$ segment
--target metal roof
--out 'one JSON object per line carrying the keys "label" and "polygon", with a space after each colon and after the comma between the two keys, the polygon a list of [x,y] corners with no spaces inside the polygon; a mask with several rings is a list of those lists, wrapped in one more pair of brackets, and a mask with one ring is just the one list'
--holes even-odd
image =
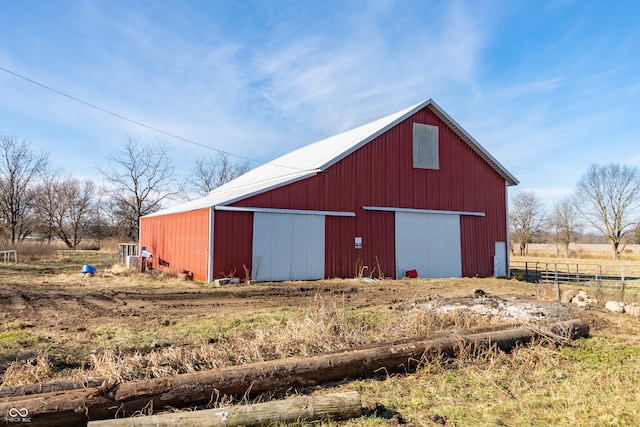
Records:
{"label": "metal roof", "polygon": [[146,216],[155,216],[183,212],[215,206],[228,205],[242,199],[313,176],[328,168],[423,108],[427,107],[449,127],[504,178],[508,185],[518,185],[518,180],[510,173],[456,122],[431,99],[427,100],[390,115],[356,128],[316,142],[293,151],[258,167],[227,183],[211,191],[207,196],[156,212]]}

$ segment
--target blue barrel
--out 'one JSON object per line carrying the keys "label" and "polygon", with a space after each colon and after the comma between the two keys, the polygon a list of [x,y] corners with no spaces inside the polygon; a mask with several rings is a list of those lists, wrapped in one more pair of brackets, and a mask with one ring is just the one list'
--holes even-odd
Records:
{"label": "blue barrel", "polygon": [[85,274],[93,274],[97,271],[96,268],[90,265],[83,265],[82,268],[82,273]]}

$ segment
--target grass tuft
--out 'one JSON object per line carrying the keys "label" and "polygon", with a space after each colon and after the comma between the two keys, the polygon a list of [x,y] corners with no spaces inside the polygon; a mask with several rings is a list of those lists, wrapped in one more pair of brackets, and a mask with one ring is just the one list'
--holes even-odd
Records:
{"label": "grass tuft", "polygon": [[42,382],[49,380],[53,376],[54,370],[47,354],[42,353],[23,362],[15,361],[11,363],[2,378],[0,385],[4,386],[8,386],[24,384],[30,384]]}

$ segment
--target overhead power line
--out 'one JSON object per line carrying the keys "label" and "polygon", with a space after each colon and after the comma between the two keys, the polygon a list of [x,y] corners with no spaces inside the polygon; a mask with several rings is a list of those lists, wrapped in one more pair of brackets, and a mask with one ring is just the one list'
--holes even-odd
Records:
{"label": "overhead power line", "polygon": [[[0,70],[38,86],[74,101],[102,112],[142,127],[178,140],[220,153],[229,155],[241,159],[262,164],[271,163],[250,158],[232,153],[213,147],[194,141],[135,120],[93,104],[39,82],[12,71],[0,66]],[[298,168],[294,167],[274,164],[276,166],[302,171],[307,171],[307,169]]]}

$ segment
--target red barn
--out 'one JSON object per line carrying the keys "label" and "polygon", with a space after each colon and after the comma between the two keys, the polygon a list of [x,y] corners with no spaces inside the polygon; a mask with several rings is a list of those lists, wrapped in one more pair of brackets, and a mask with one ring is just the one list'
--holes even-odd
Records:
{"label": "red barn", "polygon": [[370,276],[400,278],[414,269],[419,277],[507,276],[507,187],[519,182],[472,137],[433,101],[429,100],[365,125],[301,148],[263,165],[216,189],[204,197],[143,217],[140,226],[140,244],[153,254],[155,265],[175,271],[190,270],[196,279],[207,281],[232,275],[261,281],[308,280],[336,277]]}

